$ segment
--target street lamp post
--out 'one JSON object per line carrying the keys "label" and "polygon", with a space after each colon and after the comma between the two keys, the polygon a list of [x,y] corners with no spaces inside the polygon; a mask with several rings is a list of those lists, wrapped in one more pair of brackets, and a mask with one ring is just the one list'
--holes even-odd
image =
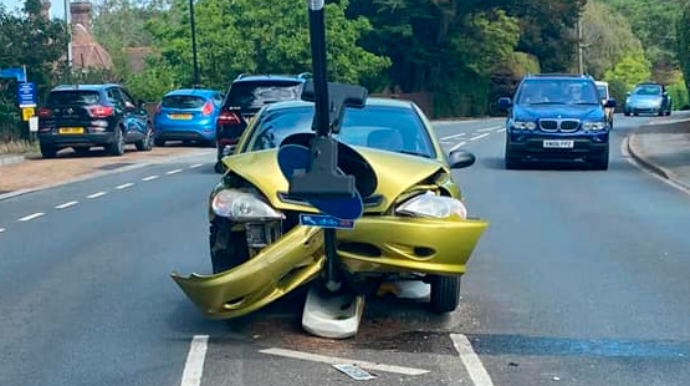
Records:
{"label": "street lamp post", "polygon": [[193,86],[198,87],[200,86],[198,61],[197,54],[196,35],[195,28],[194,9],[194,5],[193,0],[189,0],[190,14],[191,33],[192,43],[193,65]]}

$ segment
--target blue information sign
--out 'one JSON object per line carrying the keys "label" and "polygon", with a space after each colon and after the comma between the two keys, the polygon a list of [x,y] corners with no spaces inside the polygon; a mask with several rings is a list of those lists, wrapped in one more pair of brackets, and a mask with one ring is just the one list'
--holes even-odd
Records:
{"label": "blue information sign", "polygon": [[36,107],[36,89],[34,83],[20,83],[18,89],[18,100],[20,107]]}
{"label": "blue information sign", "polygon": [[14,78],[19,82],[26,82],[26,76],[25,72],[23,68],[6,68],[8,69],[4,69],[0,70],[0,78]]}

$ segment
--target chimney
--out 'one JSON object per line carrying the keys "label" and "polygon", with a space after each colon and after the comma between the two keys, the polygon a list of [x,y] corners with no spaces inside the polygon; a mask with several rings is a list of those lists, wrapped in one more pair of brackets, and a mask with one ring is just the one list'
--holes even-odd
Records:
{"label": "chimney", "polygon": [[78,24],[82,25],[90,34],[91,24],[91,14],[92,6],[90,2],[86,1],[78,1],[70,3],[71,22],[73,26]]}

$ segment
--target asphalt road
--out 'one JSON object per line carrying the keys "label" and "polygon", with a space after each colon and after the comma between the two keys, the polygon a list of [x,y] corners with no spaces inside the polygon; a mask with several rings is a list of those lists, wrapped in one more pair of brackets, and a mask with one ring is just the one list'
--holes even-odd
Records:
{"label": "asphalt road", "polygon": [[[630,129],[650,119],[618,117],[613,134],[610,171],[602,172],[570,168],[506,171],[503,166],[504,135],[500,119],[438,124],[437,132],[447,148],[463,147],[479,157],[475,167],[455,172],[472,215],[491,220],[491,226],[480,243],[463,280],[463,304],[447,318],[428,313],[423,303],[383,298],[369,301],[358,338],[342,342],[312,338],[299,329],[304,292],[296,293],[258,313],[232,322],[205,321],[169,278],[170,271],[209,273],[206,214],[206,197],[219,177],[212,172],[213,156],[153,166],[94,179],[0,201],[0,385],[198,385],[193,372],[184,369],[203,360],[201,385],[336,385],[356,384],[327,364],[260,353],[273,347],[429,371],[419,376],[377,370],[372,385],[690,385],[690,237],[690,197],[634,167],[621,152],[621,142]],[[458,352],[458,336],[469,340],[480,361],[470,363]],[[477,368],[485,369],[490,378],[476,378]],[[189,345],[194,336],[200,337],[204,347]]]}

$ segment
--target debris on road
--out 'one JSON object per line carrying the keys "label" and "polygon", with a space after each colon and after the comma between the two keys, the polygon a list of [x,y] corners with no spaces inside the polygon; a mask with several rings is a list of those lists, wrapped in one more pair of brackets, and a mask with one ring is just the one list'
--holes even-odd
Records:
{"label": "debris on road", "polygon": [[355,380],[361,381],[372,380],[376,378],[375,376],[362,369],[361,369],[354,365],[333,365],[334,368],[347,375],[351,378]]}
{"label": "debris on road", "polygon": [[556,376],[555,376],[551,379],[554,381],[560,381],[560,377]]}

